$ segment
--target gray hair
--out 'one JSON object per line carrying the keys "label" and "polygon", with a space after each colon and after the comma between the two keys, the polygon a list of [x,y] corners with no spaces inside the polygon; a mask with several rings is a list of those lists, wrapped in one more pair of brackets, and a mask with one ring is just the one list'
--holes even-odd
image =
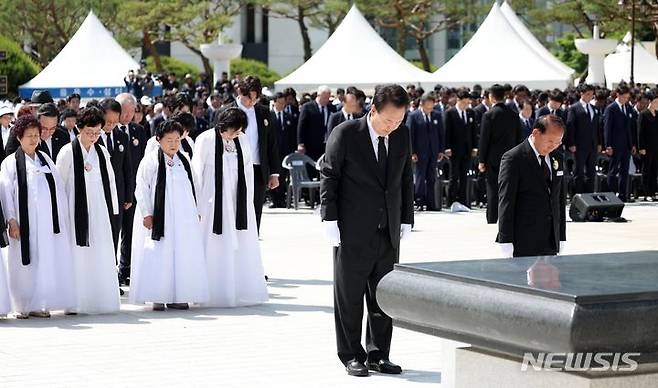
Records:
{"label": "gray hair", "polygon": [[124,105],[130,105],[130,104],[135,107],[137,105],[137,101],[135,97],[132,94],[128,93],[122,93],[118,95],[117,95],[115,99],[118,102],[123,106]]}
{"label": "gray hair", "polygon": [[326,85],[323,85],[318,87],[317,93],[320,94],[327,92],[331,93],[331,89],[330,87]]}

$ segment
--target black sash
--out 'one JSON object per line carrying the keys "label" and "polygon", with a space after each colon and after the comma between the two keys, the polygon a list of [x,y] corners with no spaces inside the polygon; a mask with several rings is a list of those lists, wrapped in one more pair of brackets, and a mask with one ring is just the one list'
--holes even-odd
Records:
{"label": "black sash", "polygon": [[[17,175],[18,187],[18,196],[20,225],[19,226],[20,232],[22,265],[30,265],[29,225],[28,198],[28,194],[25,152],[19,147],[15,153]],[[52,172],[44,174],[49,187],[51,206],[53,229],[54,234],[60,234],[57,200],[55,181]],[[43,165],[50,167],[43,155],[37,149],[36,154]]]}
{"label": "black sash", "polygon": [[[222,224],[223,208],[222,204],[223,198],[223,159],[224,145],[220,134],[216,132],[215,141],[215,193],[214,210],[213,233],[218,235],[222,235]],[[236,230],[246,230],[247,226],[246,181],[244,173],[244,163],[242,149],[238,138],[234,138],[234,142],[237,150],[238,168],[237,196],[236,213]]]}
{"label": "black sash", "polygon": [[[74,190],[75,194],[74,198],[75,206],[74,213],[75,223],[76,245],[81,246],[89,246],[89,221],[88,206],[86,192],[86,184],[84,174],[84,160],[82,154],[82,150],[78,137],[72,143],[74,178]],[[100,145],[95,142],[94,147],[98,156],[104,193],[110,224],[112,221],[112,203],[109,179],[105,156]]]}
{"label": "black sash", "polygon": [[[165,203],[166,181],[166,170],[164,153],[160,147],[158,150],[158,168],[156,184],[153,218],[152,240],[158,241],[164,236],[165,214]],[[183,154],[179,151],[177,154],[185,169],[191,185],[193,196],[196,203],[196,196],[192,174],[189,162]]]}
{"label": "black sash", "polygon": [[187,139],[183,138],[182,140],[181,138],[181,145],[183,149],[189,156],[189,158],[192,158],[193,156],[193,150]]}

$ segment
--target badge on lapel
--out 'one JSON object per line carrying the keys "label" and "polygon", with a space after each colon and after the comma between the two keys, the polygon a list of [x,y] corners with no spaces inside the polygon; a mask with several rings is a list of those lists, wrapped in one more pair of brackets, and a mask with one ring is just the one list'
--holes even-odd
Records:
{"label": "badge on lapel", "polygon": [[290,119],[289,121],[288,119],[286,122],[287,125],[290,125],[291,123]]}
{"label": "badge on lapel", "polygon": [[132,143],[134,146],[138,146],[139,144],[139,140],[136,138],[134,138],[132,142]]}
{"label": "badge on lapel", "polygon": [[269,123],[267,119],[264,119],[263,121],[265,126],[269,126]]}
{"label": "badge on lapel", "polygon": [[438,120],[434,119],[433,122],[436,126],[438,124]]}
{"label": "badge on lapel", "polygon": [[118,152],[123,152],[124,150],[124,146],[121,144],[119,144],[118,150],[120,151]]}
{"label": "badge on lapel", "polygon": [[469,121],[468,119],[469,123],[471,123],[473,122],[473,118],[471,117],[469,117]]}
{"label": "badge on lapel", "polygon": [[559,168],[559,161],[558,163],[557,159],[553,159],[553,165],[552,163],[553,169],[557,171]]}

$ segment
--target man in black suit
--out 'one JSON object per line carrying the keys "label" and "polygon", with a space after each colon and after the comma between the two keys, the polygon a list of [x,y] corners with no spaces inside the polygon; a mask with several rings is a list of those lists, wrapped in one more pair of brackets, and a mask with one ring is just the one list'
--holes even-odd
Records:
{"label": "man in black suit", "polygon": [[[276,134],[280,157],[282,160],[288,155],[295,152],[297,147],[297,127],[291,116],[285,111],[286,99],[283,93],[275,93],[273,107],[271,111],[271,120]],[[281,168],[279,178],[279,185],[276,189],[272,191],[272,196],[273,202],[271,208],[284,208],[286,205],[285,198],[289,182],[289,170]]]}
{"label": "man in black suit", "polygon": [[[139,165],[144,155],[145,150],[149,135],[145,129],[140,125],[132,122],[134,116],[137,101],[133,96],[127,93],[117,95],[116,100],[121,106],[121,113],[119,118],[118,131],[126,135],[123,141],[128,141],[124,148],[129,152],[131,168],[131,174],[125,179],[128,179],[131,187],[135,188],[137,171]],[[136,205],[136,199],[133,192],[127,197],[132,199],[125,202],[131,202],[133,205],[125,209],[121,221],[121,234],[119,268],[119,277],[122,284],[129,285],[131,258],[132,236],[133,222]],[[122,191],[122,187],[117,186],[118,191]]]}
{"label": "man in black suit", "polygon": [[461,89],[457,93],[458,100],[455,107],[447,110],[444,114],[443,120],[445,132],[446,144],[445,155],[451,160],[450,175],[450,188],[449,203],[458,202],[470,208],[470,204],[466,197],[467,185],[467,177],[468,171],[471,166],[471,159],[473,155],[477,153],[475,121],[475,113],[469,108],[471,101],[471,97],[469,91],[465,89]]}
{"label": "man in black suit", "polygon": [[595,108],[590,103],[594,95],[594,89],[593,85],[583,84],[579,86],[580,100],[569,107],[567,113],[565,143],[568,149],[575,156],[575,167],[574,176],[576,193],[590,193],[594,192],[595,168],[596,158],[601,149],[601,142],[598,136],[599,122],[599,116],[596,112]]}
{"label": "man in black suit", "polygon": [[328,134],[327,127],[330,115],[335,112],[335,106],[330,103],[331,89],[325,85],[318,88],[318,95],[315,101],[303,105],[300,111],[298,125],[298,151],[303,152],[314,160],[318,160],[324,152]]}
{"label": "man in black suit", "polygon": [[[389,361],[392,321],[377,304],[375,293],[378,282],[391,271],[398,260],[400,239],[410,233],[413,222],[413,182],[409,131],[402,123],[409,101],[406,91],[400,85],[384,85],[377,88],[370,113],[358,120],[347,121],[335,128],[328,141],[326,154],[321,166],[321,213],[327,236],[334,249],[334,308],[338,355],[349,375],[368,376],[368,369],[391,374],[401,374],[401,368]],[[361,344],[361,335],[364,295],[368,305],[368,330],[366,336],[366,353]]]}
{"label": "man in black suit", "polygon": [[555,89],[549,93],[549,99],[547,105],[536,111],[536,118],[549,114],[557,115],[564,123],[567,119],[567,113],[562,107],[564,100],[564,93],[558,89]]}
{"label": "man in black suit", "polygon": [[109,153],[111,158],[111,162],[115,177],[119,207],[119,214],[113,217],[112,227],[115,250],[117,250],[119,238],[123,223],[123,218],[124,212],[133,206],[134,188],[134,175],[131,159],[131,152],[129,148],[130,141],[128,135],[124,132],[119,130],[117,126],[122,112],[121,104],[112,98],[107,98],[101,101],[100,106],[104,111],[105,123],[103,130],[99,139],[99,144],[105,146]]}
{"label": "man in black suit", "polygon": [[346,121],[360,118],[363,114],[362,108],[359,102],[361,99],[361,95],[365,96],[363,92],[352,86],[347,88],[344,97],[344,103],[341,104],[341,108],[336,112],[332,113],[328,122],[327,129],[329,136],[333,128]]}
{"label": "man in black suit", "polygon": [[58,125],[59,113],[54,103],[48,103],[41,106],[38,111],[37,114],[42,127],[41,134],[41,141],[38,147],[38,149],[48,154],[54,162],[55,162],[59,152],[64,146],[70,142],[70,137],[68,133]]}
{"label": "man in black suit", "polygon": [[286,99],[286,105],[284,109],[285,112],[290,115],[297,128],[297,124],[299,119],[299,111],[298,102],[296,96],[296,92],[294,89],[289,87],[290,88],[285,88],[282,92]]}
{"label": "man in black suit", "polygon": [[608,176],[608,186],[610,190],[618,193],[620,199],[625,202],[632,200],[628,197],[626,183],[628,178],[630,157],[635,154],[636,150],[637,138],[633,136],[632,112],[632,108],[628,103],[630,96],[630,89],[624,84],[618,86],[616,91],[617,95],[616,100],[607,106],[604,112],[603,118],[604,126],[604,141],[606,149],[606,153],[611,157],[610,160]]}
{"label": "man in black suit", "polygon": [[444,158],[443,150],[445,149],[445,133],[443,125],[442,114],[434,109],[434,103],[437,97],[433,91],[422,94],[419,108],[407,115],[406,125],[411,134],[411,144],[412,160],[415,164],[414,174],[415,178],[414,197],[418,209],[436,210],[436,205],[434,199],[434,186],[437,174],[437,161]]}
{"label": "man in black suit", "polygon": [[207,105],[203,100],[199,99],[193,99],[193,113],[195,120],[195,127],[193,131],[189,135],[194,141],[202,133],[210,128],[209,122],[206,120],[207,114]]}
{"label": "man in black suit", "polygon": [[281,167],[281,162],[275,127],[271,119],[269,108],[257,103],[261,95],[262,88],[259,78],[252,76],[248,76],[237,83],[236,88],[238,95],[237,99],[223,108],[236,107],[244,111],[248,119],[248,127],[243,130],[249,140],[254,171],[254,203],[258,229],[260,228],[262,209],[265,199],[266,190],[275,190],[279,185],[279,178]]}
{"label": "man in black suit", "polygon": [[478,168],[480,172],[486,173],[487,187],[487,223],[492,224],[497,223],[498,213],[498,176],[502,155],[509,150],[523,141],[521,124],[518,114],[504,104],[505,90],[503,86],[496,84],[490,88],[490,97],[494,105],[483,117],[481,127],[479,146],[479,161]]}
{"label": "man in black suit", "polygon": [[[476,142],[474,143],[475,147],[479,144],[481,125],[483,115],[491,109],[491,102],[488,89],[482,92],[481,102],[473,108],[476,134]],[[477,168],[477,159],[474,159],[474,169],[476,170],[477,178],[477,193],[478,201],[482,207],[485,206],[486,200],[486,179],[485,174],[480,172]]]}
{"label": "man in black suit", "polygon": [[[522,104],[529,100],[530,92],[528,88],[524,85],[516,85],[513,90],[514,98],[508,104],[507,102],[507,107],[517,114],[519,114],[521,110]],[[502,101],[504,102],[504,98]]]}
{"label": "man in black suit", "polygon": [[167,96],[162,100],[163,106],[161,113],[154,118],[151,127],[151,136],[155,136],[156,131],[160,124],[172,116],[177,105],[175,96]]}
{"label": "man in black suit", "polygon": [[508,257],[554,255],[561,251],[562,242],[566,241],[566,219],[565,215],[566,195],[562,182],[564,174],[564,156],[560,146],[564,132],[564,125],[561,119],[553,115],[545,115],[536,120],[531,136],[502,156],[499,180],[499,213],[497,242],[502,244],[503,254]]}

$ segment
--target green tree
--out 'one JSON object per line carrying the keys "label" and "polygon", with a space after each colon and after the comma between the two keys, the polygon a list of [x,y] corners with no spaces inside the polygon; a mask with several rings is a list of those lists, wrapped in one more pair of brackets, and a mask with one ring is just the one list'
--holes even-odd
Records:
{"label": "green tree", "polygon": [[38,74],[41,70],[40,66],[33,61],[21,48],[17,43],[10,39],[0,35],[0,51],[6,52],[6,58],[0,62],[0,75],[5,75],[8,79],[8,95],[18,95],[18,86],[28,81]]}
{"label": "green tree", "polygon": [[250,75],[257,76],[260,80],[263,86],[273,87],[275,82],[282,78],[277,72],[276,72],[267,67],[266,63],[251,59],[233,59],[230,64],[230,71],[232,75],[239,72],[245,75]]}
{"label": "green tree", "polygon": [[557,49],[553,50],[553,54],[562,62],[576,71],[576,74],[581,74],[586,71],[588,63],[588,59],[587,55],[581,53],[576,49],[575,44],[576,35],[573,33],[568,33],[556,40]]}

